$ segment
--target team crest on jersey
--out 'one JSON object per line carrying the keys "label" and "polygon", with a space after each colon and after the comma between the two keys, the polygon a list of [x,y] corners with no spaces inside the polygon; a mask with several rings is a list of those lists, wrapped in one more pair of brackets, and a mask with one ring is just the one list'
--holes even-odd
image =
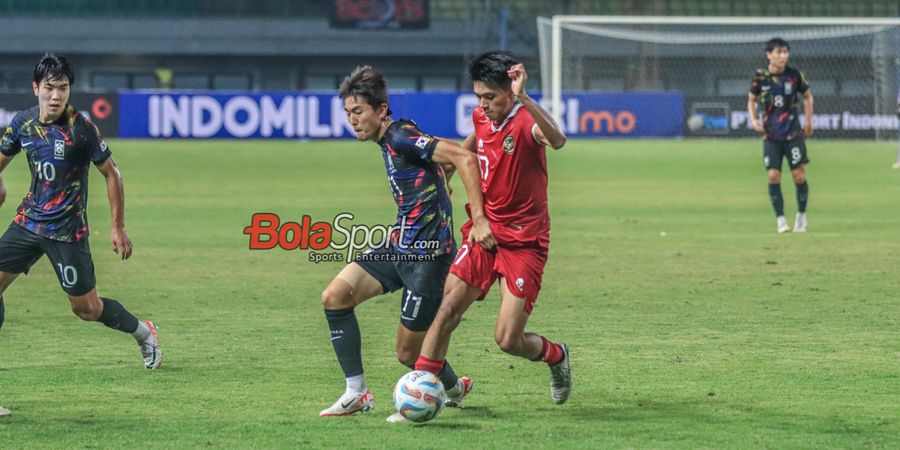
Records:
{"label": "team crest on jersey", "polygon": [[516,285],[520,291],[522,291],[524,286],[524,279],[522,278],[517,278],[516,283]]}
{"label": "team crest on jersey", "polygon": [[503,145],[503,149],[506,153],[511,154],[513,153],[515,146],[514,138],[512,136],[508,135],[504,138]]}
{"label": "team crest on jersey", "polygon": [[786,95],[790,95],[792,92],[793,86],[791,82],[790,81],[786,81],[784,84],[784,88],[785,92]]}
{"label": "team crest on jersey", "polygon": [[65,140],[55,140],[54,147],[54,159],[60,160],[64,159],[65,153]]}

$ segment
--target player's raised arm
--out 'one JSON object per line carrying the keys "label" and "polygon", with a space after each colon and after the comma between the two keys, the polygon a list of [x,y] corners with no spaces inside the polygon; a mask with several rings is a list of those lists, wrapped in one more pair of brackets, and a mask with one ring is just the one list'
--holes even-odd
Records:
{"label": "player's raised arm", "polygon": [[568,139],[556,123],[544,109],[528,95],[525,89],[525,85],[527,80],[527,74],[523,64],[517,64],[512,66],[508,72],[509,76],[512,81],[511,85],[511,89],[513,93],[522,104],[529,112],[535,121],[538,127],[535,133],[535,137],[541,144],[548,145],[555,149],[559,149],[563,147]]}
{"label": "player's raised arm", "polygon": [[473,228],[469,235],[469,242],[476,242],[487,249],[492,248],[496,243],[490,228],[490,224],[483,212],[483,200],[481,188],[480,172],[475,154],[467,150],[453,141],[439,140],[432,156],[432,161],[439,164],[452,164],[459,172],[459,176],[463,183],[467,192],[473,224]]}
{"label": "player's raised arm", "polygon": [[129,258],[132,253],[132,243],[125,230],[124,219],[124,184],[119,169],[111,155],[105,162],[98,166],[98,170],[102,173],[106,180],[107,192],[110,205],[112,222],[111,233],[111,239],[112,249],[124,260]]}

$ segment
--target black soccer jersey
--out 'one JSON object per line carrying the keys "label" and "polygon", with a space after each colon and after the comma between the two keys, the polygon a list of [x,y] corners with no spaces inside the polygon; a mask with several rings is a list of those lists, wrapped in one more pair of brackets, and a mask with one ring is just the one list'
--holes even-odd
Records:
{"label": "black soccer jersey", "polygon": [[7,156],[13,156],[25,149],[32,175],[32,183],[18,210],[13,222],[36,234],[51,239],[64,242],[77,242],[88,235],[88,223],[86,213],[88,189],[88,170],[91,162],[99,166],[112,155],[95,125],[69,105],[62,116],[55,123],[44,123],[39,120],[39,110],[37,106],[21,112],[15,116],[0,139],[0,152]]}
{"label": "black soccer jersey", "polygon": [[790,140],[801,136],[801,129],[799,121],[799,115],[801,95],[810,89],[802,72],[786,65],[784,72],[779,74],[773,74],[767,69],[757,69],[751,83],[750,93],[756,96],[761,107],[763,127],[765,131],[765,140]]}
{"label": "black soccer jersey", "polygon": [[435,137],[424,134],[412,120],[401,119],[392,123],[378,142],[382,150],[384,162],[393,196],[398,208],[397,215],[397,227],[403,226],[402,237],[399,229],[391,234],[391,243],[401,253],[437,255],[456,252],[452,228],[452,208],[446,188],[444,173],[431,159],[438,141]]}

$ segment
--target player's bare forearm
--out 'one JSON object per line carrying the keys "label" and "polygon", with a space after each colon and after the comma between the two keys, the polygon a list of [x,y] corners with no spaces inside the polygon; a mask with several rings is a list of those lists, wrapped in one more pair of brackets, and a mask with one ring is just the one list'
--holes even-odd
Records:
{"label": "player's bare forearm", "polygon": [[814,101],[813,96],[811,90],[807,90],[804,94],[804,104],[805,124],[803,132],[804,136],[808,137],[813,134],[812,121],[814,106]]}
{"label": "player's bare forearm", "polygon": [[764,131],[758,119],[757,114],[757,98],[753,93],[748,94],[748,99],[747,108],[749,119],[754,130],[760,132]]}
{"label": "player's bare forearm", "polygon": [[452,141],[439,141],[432,156],[433,161],[440,164],[450,163],[455,167],[465,188],[469,202],[471,216],[473,223],[473,229],[470,233],[469,241],[477,242],[486,248],[491,248],[495,244],[488,220],[484,214],[483,199],[481,188],[480,172],[475,154],[471,153]]}
{"label": "player's bare forearm", "polygon": [[[12,159],[12,157],[0,153],[0,173],[2,173],[5,169]],[[5,202],[7,191],[4,183],[2,177],[0,177],[0,206]]]}
{"label": "player's bare forearm", "polygon": [[113,228],[124,229],[125,224],[124,221],[124,183],[120,172],[114,160],[111,156],[109,159],[100,166],[98,168],[105,178],[109,203],[110,204],[112,225]]}
{"label": "player's bare forearm", "polygon": [[518,99],[529,112],[532,116],[538,126],[540,132],[545,140],[544,144],[548,144],[555,149],[561,149],[566,143],[567,139],[565,135],[556,123],[544,109],[527,94],[524,93],[518,96]]}

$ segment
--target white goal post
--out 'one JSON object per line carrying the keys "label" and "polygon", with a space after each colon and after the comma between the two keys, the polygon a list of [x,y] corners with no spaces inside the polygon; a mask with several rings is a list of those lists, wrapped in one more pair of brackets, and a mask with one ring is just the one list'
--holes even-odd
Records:
{"label": "white goal post", "polygon": [[[562,120],[563,92],[637,92],[672,91],[683,92],[687,101],[700,104],[727,99],[737,115],[737,97],[746,96],[754,69],[765,66],[764,45],[772,37],[781,37],[791,44],[790,64],[806,74],[817,102],[815,120],[833,128],[833,136],[896,139],[898,82],[900,63],[900,18],[822,18],[635,16],[580,16],[561,15],[550,18],[538,17],[537,22],[540,51],[542,93],[550,99],[550,112],[557,121]],[[823,103],[823,117],[818,117],[820,97]]]}

